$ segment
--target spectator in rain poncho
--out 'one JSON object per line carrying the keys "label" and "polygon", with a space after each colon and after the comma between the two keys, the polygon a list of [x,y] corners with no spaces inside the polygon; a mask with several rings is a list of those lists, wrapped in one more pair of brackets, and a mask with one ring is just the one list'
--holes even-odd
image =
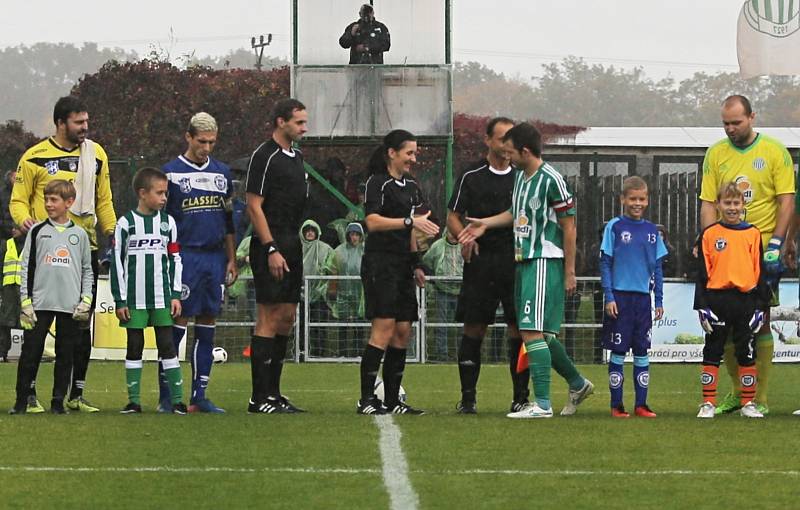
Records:
{"label": "spectator in rain poncho", "polygon": [[[329,282],[327,298],[336,322],[352,322],[364,319],[364,300],[363,287],[360,278],[343,280],[333,280]],[[360,276],[362,258],[364,251],[364,230],[361,224],[357,222],[350,222],[346,228],[346,241],[335,249],[328,258],[325,268],[326,274],[342,276]],[[346,355],[357,356],[363,348],[363,340],[367,332],[367,328],[345,327],[338,330],[339,346],[347,349]]]}
{"label": "spectator in rain poncho", "polygon": [[[325,262],[334,250],[328,244],[320,240],[321,232],[320,226],[314,221],[310,219],[304,222],[301,227],[300,236],[302,242],[303,262],[303,275],[307,276],[322,275]],[[310,289],[305,289],[309,295],[311,304],[323,302],[325,297],[327,286],[327,281],[323,280],[310,280]]]}
{"label": "spectator in rain poncho", "polygon": [[[436,276],[443,276],[454,277],[457,281],[444,281],[436,280],[432,281],[434,290],[432,306],[435,310],[436,322],[443,323],[451,322],[455,314],[455,310],[460,289],[460,281],[463,274],[464,261],[458,241],[446,230],[444,235],[433,243],[422,259],[424,266]],[[434,357],[438,360],[446,361],[448,353],[448,340],[447,336],[448,328],[438,327],[434,329],[435,348]]]}

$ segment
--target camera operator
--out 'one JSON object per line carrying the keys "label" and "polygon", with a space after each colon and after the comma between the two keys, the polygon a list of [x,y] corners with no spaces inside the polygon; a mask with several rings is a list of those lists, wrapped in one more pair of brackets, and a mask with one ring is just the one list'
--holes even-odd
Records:
{"label": "camera operator", "polygon": [[383,64],[383,52],[390,50],[390,36],[387,26],[375,19],[373,6],[364,3],[359,10],[359,19],[347,26],[339,40],[341,47],[350,50],[350,64]]}

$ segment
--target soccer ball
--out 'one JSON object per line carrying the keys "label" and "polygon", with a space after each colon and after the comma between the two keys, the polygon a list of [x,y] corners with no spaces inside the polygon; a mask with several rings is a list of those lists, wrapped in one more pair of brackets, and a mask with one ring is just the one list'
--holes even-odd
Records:
{"label": "soccer ball", "polygon": [[228,360],[228,355],[225,349],[221,347],[215,347],[212,351],[212,355],[213,363],[224,363]]}
{"label": "soccer ball", "polygon": [[[385,397],[383,380],[379,377],[377,377],[375,383],[374,389],[374,393],[380,401],[384,401],[384,397]],[[405,402],[407,398],[407,395],[405,390],[401,384],[398,397],[400,402]]]}

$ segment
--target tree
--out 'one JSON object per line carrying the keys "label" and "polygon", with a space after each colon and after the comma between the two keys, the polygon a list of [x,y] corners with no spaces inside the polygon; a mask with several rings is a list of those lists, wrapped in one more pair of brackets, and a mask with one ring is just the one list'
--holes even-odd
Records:
{"label": "tree", "polygon": [[[255,69],[255,64],[257,59],[253,51],[243,48],[229,51],[228,54],[221,56],[208,56],[201,58],[194,58],[190,60],[190,66],[198,66],[207,67],[218,70],[225,69]],[[265,55],[262,61],[263,69],[267,70],[278,67],[288,66],[290,62],[285,59],[278,57],[273,57]]]}
{"label": "tree", "polygon": [[25,129],[22,122],[12,120],[0,125],[0,175],[7,170],[16,169],[18,161],[27,148],[33,145],[39,141],[38,137]]}

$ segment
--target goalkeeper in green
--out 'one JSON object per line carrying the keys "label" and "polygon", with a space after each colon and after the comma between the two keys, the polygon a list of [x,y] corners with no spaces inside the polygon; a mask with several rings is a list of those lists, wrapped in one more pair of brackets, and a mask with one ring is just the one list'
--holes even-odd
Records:
{"label": "goalkeeper in green", "polygon": [[187,409],[182,400],[182,378],[178,357],[172,338],[173,319],[181,315],[181,262],[177,237],[177,228],[174,219],[162,210],[167,200],[167,176],[158,169],[146,167],[137,172],[133,180],[133,187],[138,199],[138,206],[118,220],[115,231],[113,260],[111,266],[111,286],[120,325],[127,329],[127,351],[125,365],[129,402],[120,413],[127,414],[141,413],[140,390],[145,327],[154,326],[158,352],[170,390],[174,414],[187,414]]}

